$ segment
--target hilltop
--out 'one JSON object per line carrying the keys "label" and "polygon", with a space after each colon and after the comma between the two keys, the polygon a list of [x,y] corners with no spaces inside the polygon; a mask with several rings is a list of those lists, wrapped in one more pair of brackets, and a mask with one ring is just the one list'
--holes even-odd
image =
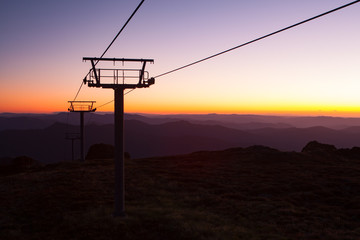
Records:
{"label": "hilltop", "polygon": [[26,169],[19,173],[0,177],[1,194],[0,199],[0,239],[180,239],[346,239],[360,239],[360,152],[358,148],[348,149],[337,149],[333,146],[311,142],[300,152],[284,152],[271,148],[260,146],[254,146],[246,148],[234,148],[218,151],[204,151],[181,155],[127,160],[125,169],[126,173],[126,205],[127,217],[123,219],[112,218],[113,200],[113,174],[114,168],[112,159],[99,159],[89,160],[84,163],[74,162],[64,162]]}

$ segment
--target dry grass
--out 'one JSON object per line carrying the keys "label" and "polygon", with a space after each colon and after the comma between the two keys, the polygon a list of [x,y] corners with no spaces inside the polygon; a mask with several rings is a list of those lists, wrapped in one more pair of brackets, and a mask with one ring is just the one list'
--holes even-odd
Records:
{"label": "dry grass", "polygon": [[92,160],[85,163],[61,163],[9,176],[0,177],[0,239],[245,239],[360,239],[360,160],[325,156],[313,156],[297,153],[285,153],[263,148],[251,148],[247,149],[233,149],[217,152],[201,152],[183,156],[130,160],[126,161],[126,204],[127,218],[112,218],[113,200],[113,160]]}

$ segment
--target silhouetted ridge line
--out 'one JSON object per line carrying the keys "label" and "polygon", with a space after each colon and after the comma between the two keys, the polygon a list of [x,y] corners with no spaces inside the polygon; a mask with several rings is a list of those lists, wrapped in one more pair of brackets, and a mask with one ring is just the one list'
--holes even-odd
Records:
{"label": "silhouetted ridge line", "polygon": [[352,5],[356,3],[360,2],[360,0],[357,0],[334,9],[321,14],[292,25],[276,31],[258,38],[245,43],[239,45],[221,52],[202,59],[183,66],[167,72],[161,74],[154,77],[155,78],[157,78],[180,70],[191,66],[197,64],[215,57],[226,53],[234,50],[241,47],[245,46],[263,39],[279,33],[295,27],[324,16]]}

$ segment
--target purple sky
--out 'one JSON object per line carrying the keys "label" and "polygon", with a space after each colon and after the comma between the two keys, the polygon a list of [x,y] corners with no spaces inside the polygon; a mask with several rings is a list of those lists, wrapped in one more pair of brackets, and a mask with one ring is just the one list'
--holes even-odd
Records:
{"label": "purple sky", "polygon": [[[155,85],[148,89],[135,90],[126,97],[126,112],[175,112],[288,113],[331,115],[344,114],[356,115],[360,112],[359,79],[360,33],[358,29],[360,21],[360,3],[330,15],[200,64],[157,79]],[[84,56],[100,56],[140,1],[129,0],[115,1],[96,1],[4,0],[0,6],[0,73],[0,112],[33,112],[66,111],[67,101],[73,99],[82,80],[91,65],[81,61]],[[243,43],[350,2],[337,0],[279,0],[269,1],[261,0],[245,1],[185,0],[181,1],[147,0],[108,52],[105,57],[152,58],[156,61],[146,69],[154,76]],[[77,100],[95,100],[100,105],[112,99],[112,90],[94,89],[84,86]],[[101,110],[112,111],[112,103]]]}

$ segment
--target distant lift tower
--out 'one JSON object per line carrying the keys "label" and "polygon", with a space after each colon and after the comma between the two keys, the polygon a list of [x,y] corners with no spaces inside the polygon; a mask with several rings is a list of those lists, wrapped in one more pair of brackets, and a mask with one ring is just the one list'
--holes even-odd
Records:
{"label": "distant lift tower", "polygon": [[79,112],[80,114],[80,152],[81,156],[80,157],[81,161],[85,161],[84,154],[84,145],[85,147],[84,138],[84,113],[87,112],[95,112],[97,108],[93,108],[93,103],[94,105],[95,101],[67,101],[70,103],[70,107],[68,109],[69,112]]}
{"label": "distant lift tower", "polygon": [[[87,83],[89,87],[106,88],[114,89],[114,96],[115,104],[114,102],[115,134],[115,202],[115,207],[114,216],[125,216],[125,199],[124,176],[124,99],[124,89],[146,88],[149,87],[155,83],[155,78],[149,78],[149,74],[145,69],[146,63],[153,63],[154,59],[138,59],[116,58],[100,58],[84,57],[83,60],[91,62],[92,67],[89,73],[84,80],[85,85]],[[141,69],[105,69],[95,68],[96,64],[101,61],[106,61],[115,63],[116,62],[137,62],[142,64]]]}
{"label": "distant lift tower", "polygon": [[72,155],[72,160],[73,162],[75,158],[74,155],[75,157],[74,152],[74,142],[75,140],[79,140],[80,138],[80,137],[79,133],[66,133],[65,139],[67,140],[71,140],[71,145],[72,149],[71,153],[72,151],[71,157]]}

